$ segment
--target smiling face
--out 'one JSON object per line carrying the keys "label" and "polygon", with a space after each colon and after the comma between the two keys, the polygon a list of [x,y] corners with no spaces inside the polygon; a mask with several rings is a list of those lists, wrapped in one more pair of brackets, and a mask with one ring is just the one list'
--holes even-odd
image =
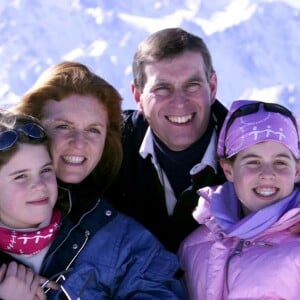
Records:
{"label": "smiling face", "polygon": [[295,182],[299,180],[300,168],[290,150],[285,146],[278,142],[268,141],[253,145],[238,153],[233,163],[222,159],[221,164],[227,179],[234,183],[236,193],[242,204],[245,214],[255,211],[272,204],[286,197],[293,191]]}
{"label": "smiling face", "polygon": [[41,223],[51,218],[53,208],[56,202],[57,194],[57,186],[55,172],[47,149],[45,145],[41,145],[19,144],[18,150],[7,163],[0,167],[0,218],[1,222],[10,227],[15,228],[29,228],[38,226]]}
{"label": "smiling face", "polygon": [[102,104],[94,97],[90,96],[75,95],[71,95],[59,101],[49,100],[43,108],[43,113],[44,117],[41,121],[46,128],[50,139],[51,149],[54,165],[57,177],[62,181],[68,183],[79,183],[87,177],[92,172],[99,162],[101,158],[105,144],[108,118],[106,110]]}
{"label": "smiling face", "polygon": [[142,92],[132,86],[134,96],[140,110],[145,116],[152,129],[165,145],[174,151],[180,151],[186,149],[197,141],[203,135],[207,128],[210,116],[210,110],[216,94],[217,79],[215,74],[212,75],[208,83],[205,73],[205,67],[201,53],[190,51],[185,52],[171,59],[165,59],[145,64],[145,70],[146,80],[144,88]]}

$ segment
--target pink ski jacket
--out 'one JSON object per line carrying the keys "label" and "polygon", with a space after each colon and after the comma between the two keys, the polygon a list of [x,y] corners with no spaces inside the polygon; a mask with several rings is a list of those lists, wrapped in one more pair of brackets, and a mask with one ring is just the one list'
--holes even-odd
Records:
{"label": "pink ski jacket", "polygon": [[200,197],[198,206],[193,216],[201,224],[205,224],[197,229],[183,241],[179,250],[179,257],[182,268],[185,273],[185,283],[191,300],[216,300],[229,299],[250,300],[258,299],[265,300],[270,299],[275,300],[279,299],[294,300],[300,299],[300,235],[292,234],[291,227],[300,221],[300,189],[296,186],[293,193],[286,198],[243,219],[239,218],[240,207],[231,182],[215,188],[207,188],[199,190]]}

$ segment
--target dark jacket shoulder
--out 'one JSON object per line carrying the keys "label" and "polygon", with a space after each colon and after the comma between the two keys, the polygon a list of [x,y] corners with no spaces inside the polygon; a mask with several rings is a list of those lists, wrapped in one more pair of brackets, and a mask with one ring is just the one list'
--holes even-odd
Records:
{"label": "dark jacket shoulder", "polygon": [[[148,127],[147,119],[137,110],[125,110],[124,115],[123,132],[122,139],[124,156],[121,168],[118,175],[106,195],[116,208],[134,218],[140,222],[147,228],[169,249],[174,251],[178,243],[178,232],[182,226],[177,224],[177,220],[168,215],[166,205],[164,187],[160,181],[156,170],[149,156],[144,159],[140,156],[139,151],[141,145]],[[223,104],[216,100],[212,106],[212,114],[215,121],[215,125],[218,135],[227,113],[227,109]],[[204,182],[213,185],[219,183],[219,175],[213,174],[208,175],[206,171],[205,176],[209,179]],[[189,196],[194,195],[191,205],[194,207],[197,195],[193,189]],[[183,231],[188,233],[192,229],[188,225],[187,231]]]}

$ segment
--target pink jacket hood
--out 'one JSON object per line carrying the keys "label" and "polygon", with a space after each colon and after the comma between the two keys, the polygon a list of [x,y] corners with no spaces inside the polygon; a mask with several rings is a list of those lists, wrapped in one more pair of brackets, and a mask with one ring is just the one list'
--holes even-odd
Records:
{"label": "pink jacket hood", "polygon": [[[300,221],[300,189],[296,188],[290,196],[275,204],[281,204],[264,211],[260,216],[257,212],[239,221],[237,215],[238,208],[237,204],[228,207],[228,199],[233,199],[232,188],[226,182],[224,190],[220,187],[200,189],[200,195],[199,204],[194,213],[195,220],[206,226],[201,226],[183,241],[179,251],[179,256],[182,267],[185,272],[185,281],[189,291],[190,298],[195,300],[202,299],[218,300],[227,299],[298,299],[300,294],[300,237],[292,233],[290,228]],[[213,202],[216,195],[218,200],[225,201],[219,205]]]}

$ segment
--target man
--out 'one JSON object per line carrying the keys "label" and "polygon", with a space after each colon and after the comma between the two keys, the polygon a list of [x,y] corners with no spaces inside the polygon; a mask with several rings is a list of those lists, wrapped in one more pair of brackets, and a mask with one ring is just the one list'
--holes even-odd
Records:
{"label": "man", "polygon": [[133,75],[132,92],[139,110],[129,110],[124,112],[125,118],[123,136],[124,159],[119,175],[107,195],[118,209],[135,218],[156,235],[169,250],[176,252],[180,241],[198,225],[190,215],[197,203],[198,197],[195,191],[202,186],[220,184],[225,180],[216,160],[216,146],[218,133],[228,110],[215,99],[217,88],[217,77],[214,69],[209,51],[202,39],[179,28],[170,28],[156,32],[144,40],[138,47],[133,60]]}

